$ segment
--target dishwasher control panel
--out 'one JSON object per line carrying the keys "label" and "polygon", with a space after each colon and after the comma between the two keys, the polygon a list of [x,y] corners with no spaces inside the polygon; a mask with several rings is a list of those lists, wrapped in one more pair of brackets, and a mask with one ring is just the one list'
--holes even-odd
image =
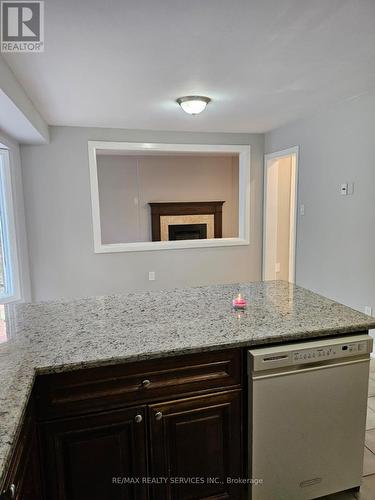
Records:
{"label": "dishwasher control panel", "polygon": [[367,334],[357,334],[353,335],[333,338],[322,338],[309,341],[292,343],[251,349],[248,352],[248,367],[249,373],[263,372],[269,370],[283,369],[300,365],[318,364],[343,361],[358,357],[369,358],[372,351],[373,343],[373,339]]}
{"label": "dishwasher control panel", "polygon": [[359,342],[353,342],[331,346],[325,346],[313,348],[311,349],[307,348],[299,350],[293,352],[293,364],[299,364],[316,362],[338,358],[343,358],[363,354],[368,352],[368,345],[367,341],[363,341]]}

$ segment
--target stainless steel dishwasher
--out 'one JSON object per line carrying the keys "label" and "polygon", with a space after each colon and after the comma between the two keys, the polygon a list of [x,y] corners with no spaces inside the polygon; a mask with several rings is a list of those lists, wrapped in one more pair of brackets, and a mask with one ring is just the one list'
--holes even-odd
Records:
{"label": "stainless steel dishwasher", "polygon": [[363,461],[370,354],[372,350],[372,338],[367,335],[355,335],[251,349],[248,353],[249,398],[249,465],[251,478],[259,480],[261,484],[254,483],[250,492],[252,500],[300,500],[311,499],[360,486],[361,481]]}

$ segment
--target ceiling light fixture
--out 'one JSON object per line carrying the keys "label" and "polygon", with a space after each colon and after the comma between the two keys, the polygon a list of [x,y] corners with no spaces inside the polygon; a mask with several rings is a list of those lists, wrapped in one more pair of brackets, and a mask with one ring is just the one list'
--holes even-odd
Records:
{"label": "ceiling light fixture", "polygon": [[185,96],[183,97],[179,97],[176,101],[186,113],[193,115],[199,114],[205,109],[207,105],[211,100],[209,97],[201,96]]}

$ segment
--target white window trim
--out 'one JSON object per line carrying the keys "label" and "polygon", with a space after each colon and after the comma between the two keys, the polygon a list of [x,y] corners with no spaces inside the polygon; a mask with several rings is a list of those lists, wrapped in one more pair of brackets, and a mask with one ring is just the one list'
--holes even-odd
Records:
{"label": "white window trim", "polygon": [[[88,141],[88,148],[93,228],[94,244],[94,253],[107,253],[175,249],[202,248],[220,247],[246,245],[250,244],[250,158],[251,150],[249,145],[218,145],[184,144],[140,143],[94,141]],[[109,154],[119,152],[143,153],[152,151],[166,153],[228,153],[239,155],[239,237],[231,238],[188,240],[152,242],[118,243],[112,244],[103,244],[101,238],[101,230],[97,160],[97,150],[107,150]]]}
{"label": "white window trim", "polygon": [[10,168],[10,153],[8,149],[4,148],[0,148],[0,155],[2,159],[0,166],[0,186],[1,194],[0,198],[2,219],[1,222],[4,226],[4,255],[6,270],[9,274],[7,281],[10,285],[10,289],[6,295],[0,295],[0,303],[7,303],[21,300],[21,289],[19,267],[17,240],[15,222],[15,216],[11,173]]}

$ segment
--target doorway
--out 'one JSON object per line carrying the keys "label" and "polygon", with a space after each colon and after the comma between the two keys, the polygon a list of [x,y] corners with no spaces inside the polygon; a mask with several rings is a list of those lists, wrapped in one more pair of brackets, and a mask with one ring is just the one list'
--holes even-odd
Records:
{"label": "doorway", "polygon": [[298,162],[299,147],[297,146],[286,150],[265,155],[264,180],[263,249],[263,280],[284,280],[295,283],[295,257],[297,210]]}

